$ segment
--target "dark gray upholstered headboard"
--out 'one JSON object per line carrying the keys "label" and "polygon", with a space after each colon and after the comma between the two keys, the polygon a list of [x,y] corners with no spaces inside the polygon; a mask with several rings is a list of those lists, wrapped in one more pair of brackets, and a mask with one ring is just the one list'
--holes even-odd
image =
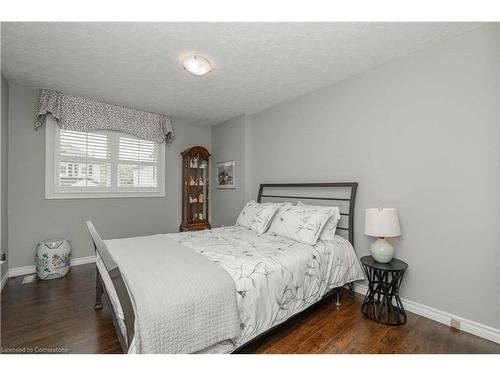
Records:
{"label": "dark gray upholstered headboard", "polygon": [[337,227],[338,235],[346,234],[350,243],[354,246],[354,210],[356,194],[358,183],[354,182],[340,182],[338,183],[282,183],[260,184],[257,200],[259,203],[263,201],[286,202],[302,201],[307,204],[314,204],[328,206],[338,206],[340,209],[341,219]]}

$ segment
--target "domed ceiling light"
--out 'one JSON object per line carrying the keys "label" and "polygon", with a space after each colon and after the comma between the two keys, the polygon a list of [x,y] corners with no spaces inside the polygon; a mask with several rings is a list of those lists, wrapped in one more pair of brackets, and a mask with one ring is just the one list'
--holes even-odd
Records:
{"label": "domed ceiling light", "polygon": [[182,64],[185,70],[191,74],[197,76],[203,76],[208,73],[212,71],[212,66],[209,60],[203,56],[197,55],[190,55],[184,59]]}

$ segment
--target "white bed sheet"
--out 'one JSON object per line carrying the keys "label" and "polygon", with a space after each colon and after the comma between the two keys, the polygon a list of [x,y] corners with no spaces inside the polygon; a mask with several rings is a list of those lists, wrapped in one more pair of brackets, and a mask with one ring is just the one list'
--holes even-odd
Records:
{"label": "white bed sheet", "polygon": [[[329,290],[363,278],[363,273],[351,243],[337,235],[333,241],[320,241],[314,246],[306,245],[283,237],[256,233],[239,225],[195,232],[186,232],[163,235],[173,239],[207,257],[221,266],[230,274],[236,284],[238,309],[242,323],[242,332],[240,336],[214,345],[201,351],[201,353],[229,353],[269,329],[308,307],[322,298]],[[104,265],[98,256],[96,261],[117,316],[123,333],[125,328],[118,299],[111,282],[105,271]],[[130,347],[129,353],[135,353],[134,341]]]}

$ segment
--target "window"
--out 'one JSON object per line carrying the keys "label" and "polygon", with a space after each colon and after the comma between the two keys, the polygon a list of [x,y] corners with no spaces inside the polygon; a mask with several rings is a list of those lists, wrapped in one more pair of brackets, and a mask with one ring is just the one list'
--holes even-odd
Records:
{"label": "window", "polygon": [[61,129],[52,118],[48,117],[46,123],[46,199],[71,198],[101,198],[124,197],[157,197],[164,196],[164,145],[140,139],[124,133],[109,131],[103,131],[83,132]]}

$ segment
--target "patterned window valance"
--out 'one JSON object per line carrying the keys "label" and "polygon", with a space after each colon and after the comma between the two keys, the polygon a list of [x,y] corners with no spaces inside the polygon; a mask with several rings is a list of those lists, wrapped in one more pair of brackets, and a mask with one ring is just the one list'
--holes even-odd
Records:
{"label": "patterned window valance", "polygon": [[44,124],[46,115],[50,114],[55,118],[62,129],[79,131],[112,130],[128,133],[142,139],[159,143],[171,143],[173,139],[173,130],[170,118],[165,115],[147,112],[109,104],[81,97],[77,97],[50,90],[42,89],[39,98],[39,107],[35,127],[37,129]]}

